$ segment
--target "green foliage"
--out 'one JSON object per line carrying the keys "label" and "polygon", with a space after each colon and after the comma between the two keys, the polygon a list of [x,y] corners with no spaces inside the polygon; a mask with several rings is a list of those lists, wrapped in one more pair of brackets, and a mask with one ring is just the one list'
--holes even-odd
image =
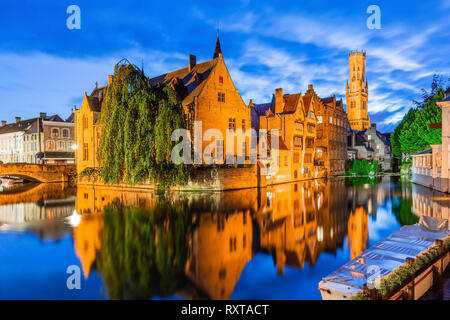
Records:
{"label": "green foliage", "polygon": [[86,179],[91,182],[91,178],[93,181],[98,181],[98,180],[101,175],[101,169],[88,167],[83,170],[80,173],[78,177],[81,179],[87,178]]}
{"label": "green foliage", "polygon": [[378,162],[375,160],[369,163],[366,159],[361,160],[357,159],[355,159],[350,163],[353,163],[346,166],[346,175],[349,176],[370,176],[368,175],[374,176],[378,174]]}
{"label": "green foliage", "polygon": [[124,181],[131,184],[146,182],[148,178],[160,187],[164,188],[177,183],[185,183],[188,179],[191,172],[191,166],[183,164],[175,165],[172,161],[170,155],[175,142],[171,142],[171,134],[173,130],[180,128],[186,128],[186,120],[179,97],[169,86],[151,86],[147,78],[139,68],[131,64],[126,59],[115,65],[113,80],[108,88],[106,96],[102,104],[101,122],[102,130],[100,145],[98,155],[103,166],[101,176],[105,183],[119,183]]}
{"label": "green foliage", "polygon": [[186,203],[176,206],[164,202],[157,204],[154,209],[146,210],[142,208],[125,206],[120,202],[114,202],[105,208],[103,216],[103,226],[101,251],[96,260],[97,267],[107,288],[109,299],[148,299],[155,295],[168,296],[173,295],[185,282],[185,268],[188,256],[188,239],[195,226],[192,211]]}
{"label": "green foliage", "polygon": [[406,197],[402,196],[402,192],[404,192],[403,188],[407,188],[406,190],[410,192],[411,185],[410,187],[411,182],[404,182],[400,187],[395,189],[394,194],[392,198],[392,210],[398,222],[402,225],[411,225],[416,223],[419,221],[419,217],[413,213],[412,209],[413,205],[413,201],[411,197]]}
{"label": "green foliage", "polygon": [[441,129],[431,129],[429,124],[437,123],[441,123],[442,116],[442,112],[441,108],[435,102],[444,99],[444,84],[441,77],[434,75],[432,81],[430,93],[423,89],[422,101],[413,101],[417,108],[411,108],[395,129],[391,137],[392,150],[394,157],[400,160],[403,154],[412,154],[429,149],[431,144],[441,144]]}

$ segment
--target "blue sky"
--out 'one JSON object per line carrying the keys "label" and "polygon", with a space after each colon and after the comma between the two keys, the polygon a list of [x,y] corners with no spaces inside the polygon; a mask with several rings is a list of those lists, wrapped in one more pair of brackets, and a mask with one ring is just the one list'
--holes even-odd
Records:
{"label": "blue sky", "polygon": [[[305,92],[311,82],[320,96],[336,95],[345,99],[345,84],[348,77],[348,51],[364,49],[367,53],[366,71],[369,84],[369,114],[382,132],[392,130],[412,104],[410,100],[420,98],[420,88],[429,88],[432,75],[437,72],[448,78],[450,74],[450,0],[410,1],[306,1],[292,0],[270,1],[203,1],[199,0],[145,1],[40,1],[11,1],[3,3],[0,15],[0,92],[1,99],[0,118],[9,122],[16,116],[26,118],[35,116],[40,112],[57,113],[65,117],[69,115],[74,105],[80,106],[84,91],[90,93],[97,83],[104,85],[116,62],[125,57],[138,65],[144,64],[147,75],[154,76],[188,65],[188,54],[195,54],[199,62],[212,59],[216,36],[216,26],[219,21],[222,50],[227,66],[238,89],[247,104],[250,98],[259,103],[269,100],[276,87],[283,87],[285,92]],[[367,7],[376,3],[381,9],[381,30],[370,30],[366,27]],[[81,30],[70,30],[66,28],[67,6],[77,4],[81,10]]]}

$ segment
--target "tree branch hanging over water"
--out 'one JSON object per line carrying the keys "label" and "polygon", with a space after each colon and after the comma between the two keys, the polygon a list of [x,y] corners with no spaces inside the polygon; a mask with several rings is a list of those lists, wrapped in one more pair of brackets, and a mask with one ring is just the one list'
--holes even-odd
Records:
{"label": "tree branch hanging over water", "polygon": [[105,183],[115,183],[126,182],[132,184],[150,181],[163,188],[176,184],[182,184],[188,181],[191,169],[189,165],[185,164],[175,165],[171,160],[170,155],[175,142],[171,142],[171,134],[173,130],[180,128],[186,128],[186,119],[179,96],[168,86],[151,86],[150,82],[141,69],[124,59],[115,65],[112,83],[108,87],[106,96],[102,103],[101,123],[102,131],[98,155],[102,165],[101,177]]}

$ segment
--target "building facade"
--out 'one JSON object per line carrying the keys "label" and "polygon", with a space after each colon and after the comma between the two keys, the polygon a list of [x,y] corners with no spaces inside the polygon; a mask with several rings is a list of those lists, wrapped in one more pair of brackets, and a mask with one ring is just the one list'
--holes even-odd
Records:
{"label": "building facade", "polygon": [[370,119],[368,116],[368,83],[365,74],[365,69],[366,53],[362,51],[360,52],[349,52],[349,79],[346,86],[346,102],[348,118],[351,128],[351,129],[361,131],[370,127]]}
{"label": "building facade", "polygon": [[412,155],[413,162],[412,167],[412,178],[413,182],[435,189],[442,192],[450,192],[450,110],[450,86],[445,92],[444,100],[437,102],[437,105],[442,108],[442,122],[438,127],[442,128],[442,143],[439,145],[431,145],[431,149]]}
{"label": "building facade", "polygon": [[[317,119],[316,110],[320,101],[313,92],[312,84],[309,92],[303,96],[301,93],[291,94],[283,94],[283,88],[277,88],[270,103],[252,105],[253,120],[252,125],[257,131],[266,130],[270,133],[274,130],[278,130],[278,136],[271,136],[271,140],[278,139],[278,157],[272,155],[268,165],[263,162],[263,166],[271,168],[270,173],[266,177],[266,181],[267,185],[318,177],[319,172],[314,163],[316,153],[315,150],[315,143]],[[273,143],[269,143],[268,147],[272,147]]]}
{"label": "building facade", "polygon": [[[199,164],[212,164],[217,165],[237,163],[237,157],[242,156],[247,165],[250,161],[251,135],[247,134],[247,130],[251,128],[250,107],[245,104],[234,84],[225,64],[220,45],[218,36],[212,60],[197,64],[196,57],[192,55],[189,56],[189,63],[187,67],[177,70],[149,79],[152,86],[163,85],[170,86],[179,96],[188,121],[188,128],[191,132],[191,137],[196,145],[196,141],[200,141],[202,158]],[[75,111],[75,118],[77,153],[77,171],[81,172],[88,167],[97,167],[101,165],[97,156],[97,151],[100,141],[101,129],[98,121],[101,110],[101,103],[107,89],[106,87],[96,88],[89,96],[85,93],[81,108]]]}
{"label": "building facade", "polygon": [[[329,176],[344,175],[345,173],[345,163],[347,159],[347,136],[348,126],[347,115],[343,108],[343,99],[337,100],[335,96],[322,98],[322,106],[318,111],[318,122],[316,136],[316,146],[321,146],[325,165]],[[317,148],[317,158],[320,158],[320,148]]]}
{"label": "building facade", "polygon": [[8,124],[3,120],[0,129],[0,160],[4,163],[23,163],[56,164],[74,163],[75,158],[74,149],[74,124],[71,117],[65,121],[57,115],[47,116],[46,113],[41,113],[39,117],[26,120],[16,117],[16,122]]}
{"label": "building facade", "polygon": [[376,124],[373,123],[370,128],[364,131],[364,136],[372,150],[374,150],[373,156],[373,160],[377,161],[379,165],[379,169],[382,171],[387,171],[392,170],[392,151],[390,141],[390,134],[383,134],[376,130]]}

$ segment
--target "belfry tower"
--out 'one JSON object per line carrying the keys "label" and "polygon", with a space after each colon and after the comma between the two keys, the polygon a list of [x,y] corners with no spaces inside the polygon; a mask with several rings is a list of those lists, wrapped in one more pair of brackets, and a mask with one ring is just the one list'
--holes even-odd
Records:
{"label": "belfry tower", "polygon": [[359,52],[349,52],[349,73],[350,77],[346,85],[346,105],[348,118],[351,128],[351,129],[361,131],[370,127],[370,119],[368,116],[368,83],[365,77],[365,63],[366,53],[363,51]]}

